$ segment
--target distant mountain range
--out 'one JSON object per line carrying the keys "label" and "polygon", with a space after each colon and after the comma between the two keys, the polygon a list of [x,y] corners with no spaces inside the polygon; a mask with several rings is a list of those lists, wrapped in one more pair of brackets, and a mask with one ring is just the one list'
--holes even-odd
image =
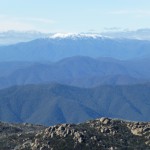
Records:
{"label": "distant mountain range", "polygon": [[8,45],[17,43],[21,42],[25,42],[33,40],[40,38],[48,38],[48,37],[52,38],[56,38],[79,37],[83,36],[86,37],[94,37],[92,38],[101,37],[108,37],[114,39],[133,39],[146,40],[150,40],[150,29],[148,28],[144,28],[146,29],[139,29],[134,31],[124,30],[109,29],[105,30],[105,32],[98,33],[94,32],[80,33],[44,33],[36,31],[16,31],[12,30],[3,32],[0,32],[0,45]]}
{"label": "distant mountain range", "polygon": [[39,38],[31,41],[8,45],[0,46],[0,120],[12,122],[26,122],[50,125],[58,123],[71,122],[75,123],[103,116],[127,119],[132,120],[148,121],[150,119],[149,115],[150,79],[150,41],[133,39],[115,38],[104,36],[97,34],[60,34],[42,35],[33,33],[32,38],[38,37]]}
{"label": "distant mountain range", "polygon": [[133,60],[123,61],[111,58],[99,58],[95,59],[90,57],[80,56],[76,56],[72,57],[66,58],[57,62],[0,62],[0,88],[4,88],[9,87],[15,85],[36,84],[43,83],[55,83],[53,82],[81,87],[94,87],[100,85],[125,85],[141,83],[150,82],[150,65],[149,67],[150,60],[149,58]]}
{"label": "distant mountain range", "polygon": [[36,62],[38,63],[30,62],[0,62],[0,88],[4,88],[9,87],[15,85],[36,84],[43,83],[51,83],[55,82],[65,84],[81,87],[93,87],[106,84],[112,85],[132,84],[150,82],[150,66],[147,65],[150,61],[149,59],[142,59],[131,61],[133,60],[127,61],[122,61],[110,58],[98,58],[96,59],[88,57],[82,56],[73,56],[75,57],[70,57],[57,62]]}
{"label": "distant mountain range", "polygon": [[88,36],[84,34],[83,35],[81,34],[82,35],[77,35],[67,36],[64,38],[58,36],[54,37],[55,36],[51,36],[48,38],[44,38],[38,39],[28,42],[21,43],[7,46],[0,46],[0,61],[34,61],[32,62],[39,61],[57,61],[67,57],[77,56],[77,55],[93,57],[95,58],[98,57],[112,57],[118,59],[128,59],[143,58],[149,56],[150,58],[150,53],[149,49],[150,45],[150,41],[139,40],[123,39],[113,39],[99,36],[95,36],[91,35]]}
{"label": "distant mountain range", "polygon": [[49,125],[60,123],[70,122],[73,123],[82,122],[86,120],[104,116],[115,118],[121,118],[129,120],[148,121],[150,120],[150,115],[149,117],[150,109],[149,110],[150,103],[149,99],[150,95],[150,85],[148,84],[141,85],[113,86],[100,86],[95,88],[87,89],[57,84],[52,84],[48,85],[35,85],[17,86],[6,89],[0,90],[0,120],[10,122],[26,122],[42,124]]}

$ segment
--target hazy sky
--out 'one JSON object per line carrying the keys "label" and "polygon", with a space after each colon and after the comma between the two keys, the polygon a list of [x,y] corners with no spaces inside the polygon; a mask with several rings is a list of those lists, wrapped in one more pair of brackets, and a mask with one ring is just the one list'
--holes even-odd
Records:
{"label": "hazy sky", "polygon": [[134,30],[140,28],[150,28],[150,0],[0,0],[0,31],[13,30],[35,30],[47,32],[86,32],[91,31],[100,32],[104,30],[115,29],[132,29]]}

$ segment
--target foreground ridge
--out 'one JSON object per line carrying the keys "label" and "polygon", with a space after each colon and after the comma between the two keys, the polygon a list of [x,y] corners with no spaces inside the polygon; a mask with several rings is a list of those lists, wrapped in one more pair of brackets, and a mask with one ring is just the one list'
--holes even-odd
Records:
{"label": "foreground ridge", "polygon": [[107,149],[105,150],[130,149],[150,149],[150,122],[132,122],[115,119],[103,118],[105,117],[79,124],[60,124],[53,126],[47,128],[43,126],[34,125],[30,124],[16,124],[0,123],[0,149],[6,150],[4,149],[25,150],[63,150],[61,149],[69,150],[73,149],[80,150],[87,149],[85,150]]}

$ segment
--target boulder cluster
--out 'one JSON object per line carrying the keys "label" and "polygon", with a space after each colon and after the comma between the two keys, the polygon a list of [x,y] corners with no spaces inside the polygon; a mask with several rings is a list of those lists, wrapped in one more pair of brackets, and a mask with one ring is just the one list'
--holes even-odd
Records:
{"label": "boulder cluster", "polygon": [[14,141],[17,143],[14,148],[16,150],[73,150],[71,149],[79,150],[95,150],[99,149],[104,150],[108,150],[131,149],[138,149],[149,150],[150,148],[150,123],[148,122],[133,122],[107,118],[103,117],[98,119],[79,124],[60,124],[46,128],[41,129],[41,128],[35,132],[29,130],[26,134],[21,133],[17,133],[17,139],[16,137],[12,140],[19,139],[21,140]]}
{"label": "boulder cluster", "polygon": [[122,148],[131,149],[150,149],[150,137],[150,123],[134,122],[122,121],[122,120],[106,118],[104,117],[99,119],[88,121],[88,122],[75,125],[76,124],[61,124],[49,127],[39,133],[36,134],[34,139],[33,141],[28,148],[34,150],[45,150],[74,149],[80,150],[85,149],[102,149],[113,150]]}

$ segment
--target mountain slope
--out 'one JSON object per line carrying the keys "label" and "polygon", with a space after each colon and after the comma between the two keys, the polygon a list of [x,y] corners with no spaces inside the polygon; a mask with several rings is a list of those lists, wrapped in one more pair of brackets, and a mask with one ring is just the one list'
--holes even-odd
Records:
{"label": "mountain slope", "polygon": [[0,90],[0,120],[12,122],[25,122],[45,124],[53,124],[67,122],[82,122],[86,120],[103,116],[128,119],[129,120],[135,120],[146,121],[150,120],[149,112],[150,113],[149,107],[150,103],[149,99],[150,95],[150,85],[141,85],[119,86],[102,86],[95,88],[89,89],[79,88],[57,84],[52,84],[50,85],[31,85],[11,87],[11,88]]}
{"label": "mountain slope", "polygon": [[[10,88],[9,91],[2,90],[1,105],[1,120],[8,121],[8,120],[13,121],[13,117],[19,120],[14,120],[20,122],[24,121],[29,122],[37,122],[46,124],[49,122],[50,124],[54,124],[57,122],[79,122],[86,119],[90,117],[91,118],[94,116],[98,116],[99,114],[90,109],[88,106],[84,106],[83,104],[79,102],[81,98],[76,96],[80,94],[82,95],[80,96],[86,97],[86,90],[81,90],[81,94],[80,91],[80,89],[71,87],[63,86],[55,84],[53,85],[47,86],[49,85],[37,86],[38,87],[31,85],[32,86],[27,86]],[[11,95],[11,99],[9,99],[9,94],[7,97],[7,92]],[[8,109],[10,112],[5,113]],[[7,113],[11,115],[9,116],[5,116],[8,114]],[[74,109],[73,113],[72,109]]]}

